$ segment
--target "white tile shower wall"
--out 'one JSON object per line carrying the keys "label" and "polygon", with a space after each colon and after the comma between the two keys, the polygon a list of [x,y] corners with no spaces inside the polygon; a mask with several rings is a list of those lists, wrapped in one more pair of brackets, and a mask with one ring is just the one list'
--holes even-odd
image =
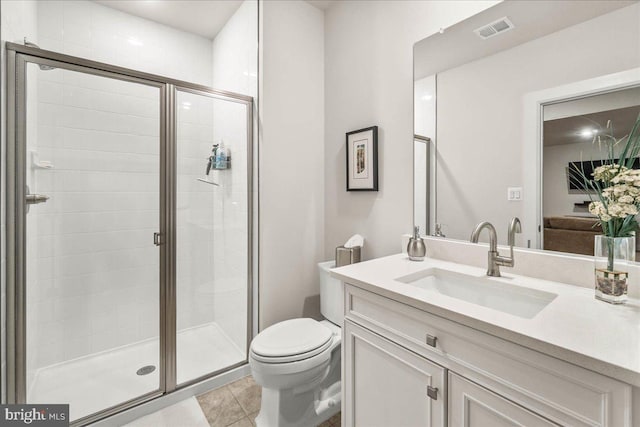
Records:
{"label": "white tile shower wall", "polygon": [[257,0],[245,0],[235,13],[217,35],[212,44],[212,55],[213,59],[212,72],[212,86],[229,91],[256,97],[257,93],[257,28],[258,24],[257,15]]}
{"label": "white tile shower wall", "polygon": [[213,253],[214,227],[221,218],[219,210],[214,202],[214,193],[218,190],[213,186],[197,180],[207,178],[205,174],[207,159],[213,144],[213,99],[185,92],[178,92],[177,99],[177,186],[178,190],[177,203],[177,328],[181,330],[213,321],[213,295],[214,270],[218,265]]}
{"label": "white tile shower wall", "polygon": [[248,242],[248,205],[247,166],[247,136],[246,107],[241,104],[230,104],[224,105],[217,103],[214,110],[214,140],[223,142],[231,154],[231,167],[226,170],[213,171],[213,179],[222,184],[214,193],[214,202],[215,210],[220,216],[214,229],[214,306],[215,320],[238,347],[244,351],[246,344],[247,318]]}
{"label": "white tile shower wall", "polygon": [[[0,47],[0,70],[6,70],[6,51],[4,47],[4,42],[22,42],[25,37],[33,41],[37,40],[37,7],[35,1],[24,1],[20,2],[10,1],[1,1],[0,6]],[[2,309],[0,324],[0,336],[2,360],[0,364],[0,394],[2,402],[6,402],[6,360],[5,356],[6,340],[6,319],[4,310],[6,298],[6,243],[4,239],[6,228],[5,180],[3,176],[0,180],[0,236],[2,236],[2,242],[0,246],[0,302]],[[3,131],[0,134],[0,170],[5,171],[6,161],[6,134],[4,130],[6,126],[6,79],[2,78],[0,83],[2,86],[1,91],[0,108],[1,112],[0,127]]]}
{"label": "white tile shower wall", "polygon": [[[215,283],[213,288],[214,296],[214,320],[239,348],[244,350],[246,346],[247,316],[247,280],[248,251],[247,242],[248,237],[247,136],[246,111],[237,105],[227,107],[216,103],[214,119],[214,140],[222,140],[230,150],[232,158],[231,170],[225,171],[214,171],[212,175],[223,184],[223,188],[215,192],[215,209],[221,209],[225,227],[216,227],[214,234]],[[212,49],[213,62],[212,71],[213,87],[257,97],[257,43],[258,5],[256,0],[246,0],[240,7],[214,39]]]}
{"label": "white tile shower wall", "polygon": [[[246,343],[247,261],[247,188],[246,169],[247,149],[246,107],[241,104],[178,91],[177,101],[178,107],[177,139],[178,151],[177,272],[178,329],[182,330],[214,321],[222,327],[225,334],[243,351]],[[224,170],[214,170],[206,177],[205,169],[213,144],[222,142],[232,155],[231,168]],[[219,184],[218,186],[207,184],[199,179]]]}
{"label": "white tile shower wall", "polygon": [[[37,257],[37,284],[29,293],[30,333],[27,344],[33,349],[29,363],[30,370],[148,338],[158,335],[158,251],[152,244],[152,232],[157,231],[158,205],[158,162],[159,100],[156,89],[60,70],[38,71],[38,157],[53,162],[55,170],[37,170],[37,190],[51,196],[51,201],[34,209],[32,215],[38,218]],[[86,1],[38,2],[39,44],[44,48],[206,85],[211,83],[211,41]],[[206,312],[206,308],[181,307],[188,312]]]}
{"label": "white tile shower wall", "polygon": [[209,86],[211,82],[211,40],[125,13],[91,1],[81,0],[70,1],[39,1],[38,9],[39,42],[42,48],[99,61]]}
{"label": "white tile shower wall", "polygon": [[[37,73],[38,95],[36,148],[39,159],[51,161],[55,168],[50,170],[28,168],[34,176],[34,190],[52,197],[47,203],[32,207],[28,217],[37,218],[37,228],[32,246],[36,251],[34,264],[30,267],[27,282],[29,370],[158,336],[158,249],[152,243],[153,232],[158,230],[159,200],[159,92],[157,88],[64,70],[41,71],[35,65],[29,72]],[[130,141],[133,152],[125,147]]]}

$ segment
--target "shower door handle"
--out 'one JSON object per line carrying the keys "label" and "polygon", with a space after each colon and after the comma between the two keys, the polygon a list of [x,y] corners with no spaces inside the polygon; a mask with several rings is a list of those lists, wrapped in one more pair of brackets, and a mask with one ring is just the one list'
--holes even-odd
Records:
{"label": "shower door handle", "polygon": [[161,237],[161,233],[157,232],[154,232],[153,241],[153,242],[155,246],[159,246],[162,244]]}

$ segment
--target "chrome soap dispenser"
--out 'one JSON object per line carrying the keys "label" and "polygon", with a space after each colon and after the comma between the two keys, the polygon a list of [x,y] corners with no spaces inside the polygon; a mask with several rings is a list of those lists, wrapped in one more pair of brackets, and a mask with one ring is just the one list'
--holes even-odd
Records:
{"label": "chrome soap dispenser", "polygon": [[407,253],[410,260],[415,261],[423,261],[425,257],[426,253],[426,247],[424,241],[420,236],[418,226],[414,226],[414,235],[410,239],[407,248]]}

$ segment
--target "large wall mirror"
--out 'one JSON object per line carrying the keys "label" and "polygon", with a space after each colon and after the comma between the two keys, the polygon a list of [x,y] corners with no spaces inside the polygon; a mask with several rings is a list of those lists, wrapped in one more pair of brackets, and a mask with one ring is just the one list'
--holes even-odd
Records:
{"label": "large wall mirror", "polygon": [[507,1],[414,44],[414,222],[427,234],[441,234],[449,238],[467,240],[477,222],[489,221],[497,227],[499,243],[506,244],[508,220],[516,216],[522,220],[523,229],[516,241],[517,246],[585,254],[593,254],[593,236],[599,233],[595,218],[587,210],[589,195],[575,190],[566,176],[570,162],[606,159],[606,151],[597,141],[598,132],[609,131],[620,137],[628,133],[640,112],[640,3],[636,1]]}

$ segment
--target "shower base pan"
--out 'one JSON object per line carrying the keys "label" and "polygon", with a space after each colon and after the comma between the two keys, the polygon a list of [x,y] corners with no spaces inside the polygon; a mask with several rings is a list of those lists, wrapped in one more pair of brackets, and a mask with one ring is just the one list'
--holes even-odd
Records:
{"label": "shower base pan", "polygon": [[[116,405],[158,389],[159,385],[159,369],[158,365],[159,349],[158,340],[148,340],[105,352],[38,369],[35,374],[28,390],[28,403],[68,403],[70,407],[70,417],[72,421]],[[222,330],[215,322],[177,332],[177,383],[179,384],[238,363],[245,360],[245,355]]]}

